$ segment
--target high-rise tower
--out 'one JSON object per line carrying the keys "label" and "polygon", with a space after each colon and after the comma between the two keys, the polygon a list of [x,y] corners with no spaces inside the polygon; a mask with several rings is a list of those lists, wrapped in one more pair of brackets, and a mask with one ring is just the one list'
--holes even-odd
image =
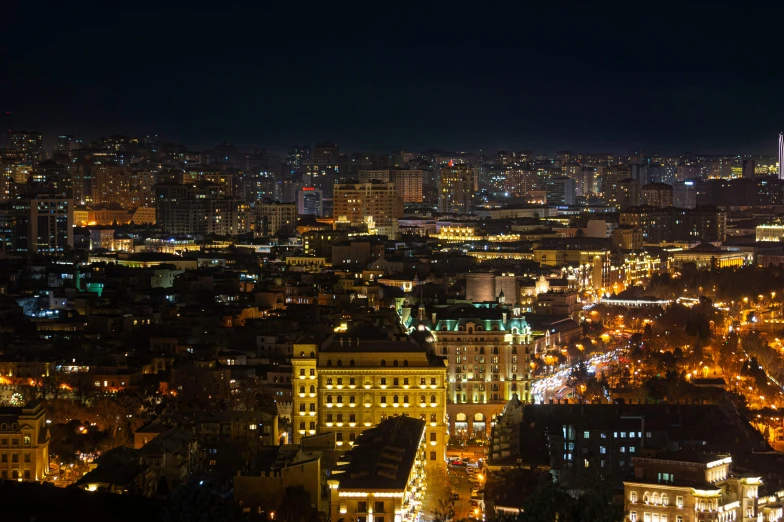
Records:
{"label": "high-rise tower", "polygon": [[778,179],[784,179],[784,132],[779,134],[778,151]]}

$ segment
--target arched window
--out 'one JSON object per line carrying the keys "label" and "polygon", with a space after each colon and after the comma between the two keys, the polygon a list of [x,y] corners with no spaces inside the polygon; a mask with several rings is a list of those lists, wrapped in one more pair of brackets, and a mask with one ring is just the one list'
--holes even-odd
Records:
{"label": "arched window", "polygon": [[315,393],[315,386],[313,385],[311,385],[309,391],[311,393]]}
{"label": "arched window", "polygon": [[343,360],[339,359],[337,361],[337,366],[340,367],[342,366],[342,361]]}
{"label": "arched window", "polygon": [[437,415],[434,413],[430,415],[430,422],[437,422]]}
{"label": "arched window", "polygon": [[396,367],[398,367],[398,360],[395,359],[393,362],[393,366]]}
{"label": "arched window", "polygon": [[480,347],[479,353],[482,354],[486,353],[485,352],[485,351],[484,347]]}
{"label": "arched window", "polygon": [[649,503],[650,498],[648,492],[645,492],[643,496],[643,501],[645,504]]}
{"label": "arched window", "polygon": [[354,404],[356,402],[355,400],[355,396],[353,395],[352,394],[349,398],[349,402],[350,404]]}
{"label": "arched window", "polygon": [[659,505],[660,503],[660,497],[658,492],[654,492],[652,496],[652,503],[655,505]]}
{"label": "arched window", "polygon": [[386,402],[386,396],[384,395],[383,394],[380,398],[380,403],[385,404]]}
{"label": "arched window", "polygon": [[496,331],[498,330],[498,326],[496,325],[495,324],[492,328],[492,330]]}
{"label": "arched window", "polygon": [[394,395],[393,398],[393,403],[397,404],[399,401],[399,397],[398,395]]}
{"label": "arched window", "polygon": [[343,403],[343,400],[342,395],[337,395],[337,403],[339,404]]}
{"label": "arched window", "polygon": [[304,351],[303,351],[301,351],[300,357],[303,357],[304,359],[305,353]]}
{"label": "arched window", "polygon": [[436,403],[436,397],[433,393],[433,395],[431,395],[431,403]]}
{"label": "arched window", "polygon": [[517,327],[513,327],[512,329],[512,333],[517,335],[518,331]]}
{"label": "arched window", "polygon": [[299,392],[302,394],[306,393],[305,392],[305,386],[300,386]]}
{"label": "arched window", "polygon": [[636,503],[637,501],[637,492],[635,491],[631,491],[630,494],[630,502],[632,503]]}
{"label": "arched window", "polygon": [[356,366],[355,365],[355,361],[352,359],[349,364],[352,367]]}
{"label": "arched window", "polygon": [[420,399],[420,403],[422,403],[422,404],[426,403],[426,397],[423,393],[423,395],[421,395]]}
{"label": "arched window", "polygon": [[483,327],[481,326],[477,326],[477,331],[483,331]]}
{"label": "arched window", "polygon": [[492,386],[492,391],[499,391],[499,388],[497,383],[494,383]]}
{"label": "arched window", "polygon": [[448,348],[444,347],[443,349],[442,347],[442,354],[444,355],[448,355]]}
{"label": "arched window", "polygon": [[403,363],[403,366],[406,367],[408,366],[408,361],[406,358]]}
{"label": "arched window", "polygon": [[446,326],[442,326],[441,330],[443,331],[447,331],[447,327]]}
{"label": "arched window", "polygon": [[326,401],[329,404],[333,403],[332,402],[332,395],[327,394]]}
{"label": "arched window", "polygon": [[499,352],[498,347],[493,347],[493,354],[495,355],[499,354]]}
{"label": "arched window", "polygon": [[384,367],[385,367],[386,363],[384,359],[382,359],[381,362],[381,366]]}
{"label": "arched window", "polygon": [[310,353],[310,358],[314,358],[315,356],[315,354],[312,350]]}
{"label": "arched window", "polygon": [[512,381],[515,381],[516,379],[516,374],[513,374],[511,378]]}
{"label": "arched window", "polygon": [[517,387],[516,383],[513,383],[511,387],[512,392],[513,391],[517,391]]}
{"label": "arched window", "polygon": [[326,363],[327,367],[331,367],[332,366],[332,362],[331,359],[328,359]]}
{"label": "arched window", "polygon": [[403,403],[406,404],[410,403],[409,402],[409,397],[408,395],[404,395],[403,399]]}
{"label": "arched window", "polygon": [[669,501],[668,497],[666,493],[663,493],[661,496],[661,503],[663,506],[667,506],[669,505]]}

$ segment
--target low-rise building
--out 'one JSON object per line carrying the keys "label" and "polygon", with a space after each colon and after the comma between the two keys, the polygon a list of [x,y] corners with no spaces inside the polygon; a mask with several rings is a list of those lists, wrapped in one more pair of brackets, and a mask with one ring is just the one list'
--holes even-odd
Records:
{"label": "low-rise building", "polygon": [[329,485],[331,496],[331,520],[353,520],[357,522],[397,522],[417,520],[424,495],[425,464],[427,460],[426,422],[418,419],[404,416],[396,416],[380,423],[375,427],[362,433],[350,450],[342,456],[339,465],[332,473]]}
{"label": "low-rise building", "polygon": [[[760,477],[733,474],[731,470],[732,458],[727,455],[702,454],[691,451],[680,451],[653,457],[636,457],[632,459],[634,467],[634,478],[624,482],[624,509],[628,520],[632,522],[700,522],[709,521],[724,522],[761,520],[758,505],[758,489],[763,484]],[[766,522],[775,522],[781,518],[765,518]]]}

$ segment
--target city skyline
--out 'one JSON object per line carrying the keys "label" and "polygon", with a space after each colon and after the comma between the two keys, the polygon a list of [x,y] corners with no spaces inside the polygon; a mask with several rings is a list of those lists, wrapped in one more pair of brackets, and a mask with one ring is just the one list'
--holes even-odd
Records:
{"label": "city skyline", "polygon": [[[333,140],[348,150],[410,149],[483,150],[515,149],[608,151],[654,150],[666,155],[678,152],[776,154],[771,137],[781,132],[784,108],[777,94],[782,72],[766,64],[775,62],[775,23],[782,9],[754,10],[721,6],[680,8],[676,14],[659,11],[612,13],[572,6],[561,9],[502,6],[496,9],[400,10],[392,13],[368,7],[362,13],[315,9],[294,13],[278,6],[264,10],[217,8],[196,1],[189,10],[137,8],[109,15],[91,4],[36,10],[18,4],[9,11],[8,51],[3,58],[5,74],[0,86],[5,128],[39,130],[50,136],[67,133],[90,138],[118,133],[152,135],[201,148],[226,140],[245,148],[281,151],[293,143]],[[26,38],[24,20],[36,19],[36,38]],[[56,59],[59,45],[69,49],[68,59]],[[71,32],[82,22],[92,27],[89,32]],[[743,39],[724,37],[745,28]]]}

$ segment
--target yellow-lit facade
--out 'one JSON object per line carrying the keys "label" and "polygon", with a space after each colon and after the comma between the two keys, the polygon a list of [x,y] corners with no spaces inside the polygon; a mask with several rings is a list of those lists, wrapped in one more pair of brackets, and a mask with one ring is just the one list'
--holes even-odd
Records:
{"label": "yellow-lit facade", "polygon": [[50,437],[46,426],[45,411],[38,400],[24,407],[16,408],[0,408],[0,479],[5,480],[32,481],[44,481],[49,471],[49,447]]}
{"label": "yellow-lit facade", "polygon": [[435,339],[436,354],[448,358],[448,410],[450,425],[450,433],[467,438],[484,438],[489,431],[491,419],[502,411],[506,403],[516,394],[523,403],[531,401],[532,356],[534,349],[531,331],[524,319],[508,317],[496,319],[471,319],[470,315],[459,318],[436,315],[434,327],[431,332]]}
{"label": "yellow-lit facade", "polygon": [[[361,432],[392,416],[404,415],[425,420],[429,459],[440,461],[445,460],[447,440],[447,367],[443,359],[430,357],[424,350],[410,350],[408,341],[367,341],[335,336],[320,342],[296,343],[293,348],[293,407],[292,411],[293,441],[296,445],[306,436],[335,431],[338,446],[350,447]],[[345,351],[338,351],[342,340]],[[406,351],[395,351],[400,346]],[[389,347],[384,350],[384,342]]]}

